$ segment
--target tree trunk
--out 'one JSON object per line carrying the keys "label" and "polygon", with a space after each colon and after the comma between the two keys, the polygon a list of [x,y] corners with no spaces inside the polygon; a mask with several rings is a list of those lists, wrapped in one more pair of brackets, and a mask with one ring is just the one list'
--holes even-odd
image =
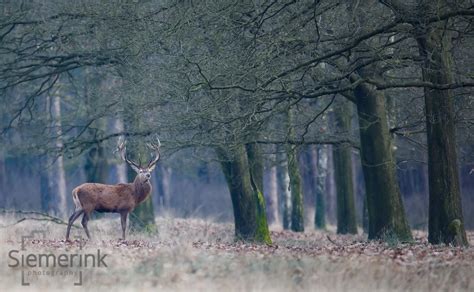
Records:
{"label": "tree trunk", "polygon": [[235,230],[236,237],[243,240],[270,244],[271,240],[265,213],[265,202],[262,194],[253,180],[248,160],[248,155],[244,146],[240,145],[234,150],[224,149],[220,147],[215,149],[221,164],[222,169],[228,185],[233,207]]}
{"label": "tree trunk", "polygon": [[264,169],[263,158],[261,152],[260,146],[256,143],[249,143],[245,145],[248,157],[248,162],[252,177],[258,189],[263,193],[263,179]]}
{"label": "tree trunk", "polygon": [[[6,194],[6,190],[7,174],[5,164],[5,157],[2,150],[1,152],[0,150],[0,193],[5,194]],[[2,197],[1,195],[0,208],[6,208],[6,195],[3,195]]]}
{"label": "tree trunk", "polygon": [[[453,106],[453,95],[451,90],[441,90],[424,88],[428,152],[429,194],[429,242],[435,244],[443,243],[464,246],[468,245],[464,224],[461,200],[456,150],[455,117]],[[423,80],[435,84],[449,84],[453,82],[452,72],[451,41],[450,33],[446,31],[441,27],[433,27],[417,39],[421,56],[424,58],[424,65],[422,69]]]}
{"label": "tree trunk", "polygon": [[[350,233],[353,234],[357,234],[357,226],[354,195],[354,191],[352,177],[352,165],[351,146],[346,144],[341,144],[333,146],[333,159],[335,175],[335,179],[337,203],[337,233],[342,234]],[[336,104],[335,109],[335,118],[336,132],[343,135],[348,136],[351,130],[351,109],[348,101],[344,100]]]}
{"label": "tree trunk", "polygon": [[[62,154],[60,154],[56,157],[51,157],[51,161],[52,163],[49,173],[48,181],[52,196],[54,196],[53,202],[55,203],[52,210],[58,217],[65,218],[68,214],[66,195],[66,181],[64,167],[64,163]],[[59,150],[63,148],[62,135],[61,110],[61,101],[59,95],[55,94],[50,98],[51,102],[51,115],[53,135],[56,137],[54,147]]]}
{"label": "tree trunk", "polygon": [[280,212],[282,215],[282,222],[284,230],[290,229],[291,225],[291,203],[290,180],[288,172],[287,158],[282,146],[278,144],[277,149],[277,174],[278,188],[280,207]]}
{"label": "tree trunk", "polygon": [[[301,177],[298,161],[297,146],[295,145],[287,144],[286,149],[288,165],[288,173],[290,180],[291,204],[291,230],[298,232],[304,232],[304,218],[303,197]],[[295,138],[294,129],[292,125],[292,114],[291,109],[288,109],[287,114],[288,130],[288,134],[290,139]]]}
{"label": "tree trunk", "polygon": [[158,165],[158,168],[155,175],[157,183],[157,188],[159,200],[159,204],[161,208],[167,207],[165,208],[170,208],[170,184],[172,172],[172,170],[170,167],[166,167],[162,165]]}
{"label": "tree trunk", "polygon": [[[121,160],[118,160],[116,166],[116,171],[117,179],[118,183],[126,183],[128,182],[127,167],[126,163]],[[115,121],[114,126],[116,133],[120,133],[124,131],[124,124],[122,118],[117,118]]]}
{"label": "tree trunk", "polygon": [[103,145],[97,144],[92,147],[87,153],[86,160],[84,167],[85,168],[86,178],[87,182],[94,183],[105,183],[107,179],[108,175],[108,168]]}
{"label": "tree trunk", "polygon": [[[366,190],[368,214],[369,214],[369,231],[368,235],[369,239],[374,239],[378,238],[404,241],[413,239],[408,225],[397,180],[395,169],[396,165],[392,151],[392,140],[388,128],[385,106],[385,98],[382,92],[376,91],[372,86],[365,84],[359,84],[354,91],[356,101],[359,120],[361,147],[361,162],[364,175]],[[352,81],[355,81],[351,76]]]}
{"label": "tree trunk", "polygon": [[277,174],[276,155],[272,154],[269,162],[268,181],[268,190],[264,193],[266,200],[266,206],[268,223],[278,225],[280,224],[278,208],[279,204],[278,197],[278,179]]}
{"label": "tree trunk", "polygon": [[326,149],[327,161],[327,174],[325,184],[325,191],[326,213],[326,219],[333,224],[337,224],[336,211],[336,196],[335,177],[334,169],[332,145],[328,145]]}
{"label": "tree trunk", "polygon": [[364,233],[367,233],[368,235],[369,227],[369,218],[368,209],[367,198],[367,194],[365,193],[363,202],[362,219],[362,226]]}
{"label": "tree trunk", "polygon": [[[147,199],[140,203],[130,214],[130,226],[136,231],[143,232],[141,231],[148,232],[156,230],[155,221],[155,215],[153,203],[152,194],[150,194]],[[147,155],[139,155],[146,153],[147,150],[143,144],[144,143],[139,143],[137,148],[138,156],[138,163],[141,165],[146,165],[147,161],[142,161],[141,157],[147,157]],[[128,181],[133,182],[137,174],[133,171],[131,167],[127,167]],[[140,126],[138,121],[135,121],[135,128],[139,128]],[[153,189],[150,191],[153,192]]]}
{"label": "tree trunk", "polygon": [[256,143],[250,143],[246,145],[247,158],[249,166],[250,175],[252,186],[257,197],[257,218],[258,228],[264,229],[261,232],[263,233],[268,232],[268,239],[271,244],[271,241],[268,228],[268,224],[266,210],[266,204],[265,199],[263,193],[263,183],[264,167],[263,158],[260,147],[262,147]]}
{"label": "tree trunk", "polygon": [[316,202],[315,211],[315,229],[326,229],[326,211],[325,194],[326,190],[327,168],[327,164],[328,160],[327,153],[327,149],[322,146],[318,146],[317,148],[313,147],[312,150],[312,158],[317,160],[312,164],[316,164],[316,193],[315,204]]}
{"label": "tree trunk", "polygon": [[51,177],[50,172],[51,172],[49,168],[52,162],[48,155],[46,155],[40,159],[40,164],[48,167],[40,169],[40,190],[41,210],[47,213],[54,209],[53,203],[54,205],[53,197],[51,191],[49,179]]}
{"label": "tree trunk", "polygon": [[297,156],[296,152],[298,152],[294,146],[289,145],[287,148],[288,166],[288,172],[290,179],[291,205],[291,230],[298,232],[304,232],[304,221],[303,198],[300,172],[298,164]]}
{"label": "tree trunk", "polygon": [[[138,205],[130,214],[130,227],[135,231],[143,232],[142,231],[148,232],[156,230],[155,229],[154,207],[153,204],[152,197],[151,195]],[[136,174],[131,168],[128,168],[128,181],[132,183],[135,178]]]}

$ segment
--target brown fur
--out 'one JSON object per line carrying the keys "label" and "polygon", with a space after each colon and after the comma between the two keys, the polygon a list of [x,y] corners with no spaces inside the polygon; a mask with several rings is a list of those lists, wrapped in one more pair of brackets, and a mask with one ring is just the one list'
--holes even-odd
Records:
{"label": "brown fur", "polygon": [[79,186],[72,191],[76,192],[82,208],[85,213],[91,213],[92,211],[107,212],[114,212],[119,213],[122,211],[131,211],[140,203],[145,200],[151,191],[151,186],[150,182],[142,183],[136,179],[134,183],[112,185],[108,185],[95,183],[86,183]]}
{"label": "brown fur", "polygon": [[147,198],[151,192],[152,187],[149,181],[144,179],[141,175],[137,175],[133,183],[110,185],[95,183],[85,183],[75,188],[72,192],[73,199],[76,206],[75,212],[70,217],[66,236],[66,240],[69,240],[70,229],[72,224],[79,216],[83,214],[82,224],[87,236],[90,238],[89,232],[87,228],[87,222],[90,216],[93,211],[104,212],[112,212],[121,214],[123,237],[125,240],[125,232],[127,216],[136,206]]}

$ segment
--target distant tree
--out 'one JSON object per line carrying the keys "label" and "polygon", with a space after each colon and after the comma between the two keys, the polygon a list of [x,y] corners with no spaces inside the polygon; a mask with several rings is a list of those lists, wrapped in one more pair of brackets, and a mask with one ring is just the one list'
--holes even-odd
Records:
{"label": "distant tree", "polygon": [[[337,200],[337,232],[341,234],[351,233],[352,234],[357,234],[357,225],[355,203],[354,190],[352,178],[352,150],[350,146],[342,144],[333,146],[333,154],[335,177]],[[351,130],[351,121],[352,117],[350,105],[347,100],[341,100],[335,104],[334,116],[336,131],[337,132],[342,135],[347,135]]]}
{"label": "distant tree", "polygon": [[313,148],[313,153],[312,158],[316,157],[316,195],[315,203],[316,201],[315,214],[315,228],[320,229],[326,229],[326,204],[325,200],[326,188],[326,181],[328,174],[327,168],[328,164],[327,149],[322,146],[318,146],[317,148]]}
{"label": "distant tree", "polygon": [[[278,186],[277,163],[276,154],[271,154],[267,160],[268,176],[268,189],[263,191],[267,202],[266,206],[268,223],[273,224],[279,225],[281,222],[279,214],[279,209]],[[271,147],[274,149],[276,147]]]}
{"label": "distant tree", "polygon": [[[287,144],[286,149],[288,165],[288,173],[290,181],[291,203],[291,230],[299,232],[304,232],[304,205],[301,174],[300,173],[298,157],[298,150],[296,145]],[[293,120],[292,115],[292,110],[289,108],[287,111],[287,119],[288,135],[290,139],[295,137],[294,129],[292,123]]]}
{"label": "distant tree", "polygon": [[282,219],[282,224],[284,229],[286,230],[290,229],[291,225],[291,200],[290,183],[290,179],[288,173],[288,164],[285,150],[283,149],[283,145],[277,145],[277,163],[278,191],[279,195],[280,211]]}

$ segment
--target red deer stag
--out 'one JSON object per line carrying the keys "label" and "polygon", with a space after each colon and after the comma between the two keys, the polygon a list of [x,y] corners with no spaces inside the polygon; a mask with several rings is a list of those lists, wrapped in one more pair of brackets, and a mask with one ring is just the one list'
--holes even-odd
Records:
{"label": "red deer stag", "polygon": [[151,174],[160,158],[160,142],[157,137],[155,142],[149,143],[146,145],[155,152],[154,158],[144,168],[127,158],[126,153],[125,140],[120,137],[117,149],[121,157],[137,174],[133,183],[122,183],[114,185],[110,185],[95,183],[85,183],[77,187],[72,191],[72,195],[75,206],[75,210],[69,219],[66,236],[66,240],[69,241],[70,230],[73,223],[79,216],[83,214],[82,225],[87,236],[90,240],[90,236],[87,225],[90,215],[93,211],[104,212],[112,212],[121,214],[122,238],[125,239],[126,226],[128,214],[139,204],[145,200],[150,194],[152,188],[150,181]]}

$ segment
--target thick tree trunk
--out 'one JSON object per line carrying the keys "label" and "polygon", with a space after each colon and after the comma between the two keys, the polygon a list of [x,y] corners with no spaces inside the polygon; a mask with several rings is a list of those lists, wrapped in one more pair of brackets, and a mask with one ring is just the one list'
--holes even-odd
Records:
{"label": "thick tree trunk", "polygon": [[278,144],[277,149],[277,174],[278,188],[280,207],[280,212],[282,215],[282,225],[285,230],[290,229],[291,225],[291,203],[290,180],[288,172],[287,158],[282,146]]}
{"label": "thick tree trunk", "polygon": [[[357,226],[355,206],[354,191],[352,177],[352,164],[351,145],[342,144],[333,146],[333,157],[335,176],[337,203],[337,233],[344,234],[348,233],[355,234],[357,233]],[[351,110],[347,100],[342,101],[337,103],[335,107],[335,119],[336,131],[341,134],[346,136],[350,133],[351,127]]]}
{"label": "thick tree trunk", "polygon": [[361,147],[361,159],[365,182],[367,199],[367,205],[369,217],[369,231],[368,235],[369,239],[384,238],[396,239],[404,241],[413,239],[408,225],[397,180],[395,168],[396,166],[392,149],[392,142],[388,128],[385,106],[385,98],[382,92],[377,91],[372,87],[366,84],[359,84],[354,91],[356,101],[359,120]]}
{"label": "thick tree trunk", "polygon": [[316,182],[316,193],[315,204],[316,202],[315,211],[315,229],[326,229],[326,211],[325,194],[326,190],[327,168],[328,160],[327,153],[327,149],[323,146],[318,146],[317,148],[313,147],[312,150],[312,158],[317,160],[312,164],[316,163],[316,175],[317,173]]}
{"label": "thick tree trunk", "polygon": [[228,185],[233,207],[235,230],[235,234],[238,239],[270,244],[271,240],[265,213],[265,202],[262,194],[253,180],[248,160],[247,152],[244,146],[237,146],[235,150],[227,150],[220,147],[216,149],[217,156],[221,162],[221,166]]}
{"label": "thick tree trunk", "polygon": [[[304,232],[304,218],[303,197],[301,177],[298,161],[297,146],[295,145],[287,144],[286,149],[288,165],[288,173],[290,180],[291,204],[291,230],[298,232]],[[292,119],[291,108],[287,112],[289,138],[294,138],[294,129],[292,125]]]}
{"label": "thick tree trunk", "polygon": [[258,232],[264,233],[268,232],[268,236],[269,242],[266,243],[272,242],[271,241],[268,228],[268,223],[266,209],[266,204],[265,199],[263,193],[263,186],[264,164],[262,153],[260,148],[261,146],[256,143],[250,143],[246,145],[247,158],[249,166],[250,176],[253,189],[257,196],[257,216],[258,228],[263,229],[263,230]]}
{"label": "thick tree trunk", "polygon": [[262,157],[260,146],[256,143],[249,143],[245,145],[248,157],[248,161],[252,177],[258,189],[263,193],[263,182],[264,166],[263,155]]}
{"label": "thick tree trunk", "polygon": [[[456,149],[455,118],[453,103],[453,95],[451,90],[441,90],[424,88],[428,152],[429,194],[429,242],[435,244],[444,243],[464,246],[468,244],[464,224],[462,209]],[[451,43],[450,33],[439,27],[434,27],[418,39],[420,54],[424,58],[423,75],[423,80],[436,84],[449,84],[453,82],[452,73],[452,62],[450,53]]]}

